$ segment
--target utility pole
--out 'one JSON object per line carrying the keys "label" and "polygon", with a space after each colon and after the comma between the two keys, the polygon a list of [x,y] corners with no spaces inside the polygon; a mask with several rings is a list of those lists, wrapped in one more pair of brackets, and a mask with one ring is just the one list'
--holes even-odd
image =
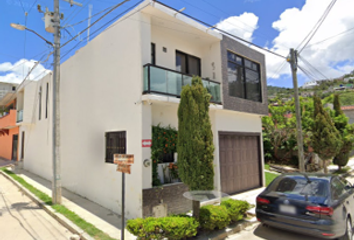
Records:
{"label": "utility pole", "polygon": [[[62,189],[61,186],[61,171],[60,148],[60,47],[60,36],[61,38],[60,29],[60,19],[64,17],[59,13],[59,0],[54,0],[54,12],[48,12],[46,9],[45,16],[46,30],[54,34],[54,42],[53,46],[54,50],[53,57],[53,88],[52,92],[53,98],[52,97],[53,102],[52,117],[53,115],[52,126],[52,166],[53,170],[52,193],[52,198],[53,204],[61,204]],[[69,2],[71,6],[75,5],[82,6],[81,4],[77,3],[72,0],[63,0]],[[38,10],[42,13],[40,6],[38,6]]]}
{"label": "utility pole", "polygon": [[302,129],[301,118],[300,105],[298,92],[297,71],[297,51],[293,49],[290,49],[290,56],[291,57],[286,60],[290,63],[292,74],[294,91],[295,105],[296,118],[297,134],[296,133],[297,138],[298,152],[299,171],[301,172],[305,172],[304,165],[303,143]]}
{"label": "utility pole", "polygon": [[53,73],[53,88],[52,92],[53,98],[53,122],[52,131],[53,135],[52,143],[53,151],[52,149],[53,167],[52,195],[53,204],[61,204],[61,195],[62,197],[61,188],[61,173],[60,150],[60,33],[59,0],[54,0],[54,14],[53,18],[54,36]]}

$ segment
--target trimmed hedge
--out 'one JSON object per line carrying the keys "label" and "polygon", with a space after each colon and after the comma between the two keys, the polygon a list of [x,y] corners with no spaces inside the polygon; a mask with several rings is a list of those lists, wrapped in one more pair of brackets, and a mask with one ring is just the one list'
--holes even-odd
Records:
{"label": "trimmed hedge", "polygon": [[231,219],[225,206],[208,205],[200,208],[200,224],[202,228],[210,230],[214,230],[215,228],[222,229],[226,227],[231,221]]}
{"label": "trimmed hedge", "polygon": [[177,240],[179,239],[183,239],[187,237],[192,237],[196,235],[199,224],[194,218],[186,216],[172,216],[168,217],[158,218],[150,217],[143,219],[139,218],[127,221],[127,230],[141,240],[148,240],[152,239],[161,240],[165,238]]}
{"label": "trimmed hedge", "polygon": [[225,206],[232,221],[234,221],[234,222],[242,220],[247,210],[250,209],[251,206],[248,202],[239,200],[228,199],[228,200],[223,201],[221,202],[221,206]]}
{"label": "trimmed hedge", "polygon": [[238,221],[242,220],[246,212],[251,206],[248,202],[239,200],[229,199],[221,202],[220,206],[213,205],[209,205],[201,207],[200,212],[200,224],[202,228],[209,230],[213,230],[216,228],[220,229],[225,228],[229,223]]}

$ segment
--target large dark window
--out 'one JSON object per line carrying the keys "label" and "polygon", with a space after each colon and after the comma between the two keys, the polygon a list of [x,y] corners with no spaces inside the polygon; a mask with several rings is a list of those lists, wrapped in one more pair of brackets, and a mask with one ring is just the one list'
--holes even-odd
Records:
{"label": "large dark window", "polygon": [[201,63],[199,58],[183,53],[179,51],[176,51],[176,70],[183,73],[191,75],[201,76]]}
{"label": "large dark window", "polygon": [[156,47],[154,43],[151,43],[151,64],[156,65]]}
{"label": "large dark window", "polygon": [[113,162],[113,155],[117,153],[118,154],[126,154],[126,131],[121,131],[117,132],[107,132],[105,133],[106,141],[106,162],[114,163]]}
{"label": "large dark window", "polygon": [[259,64],[246,59],[231,52],[228,52],[228,76],[229,94],[230,96],[242,98],[260,102],[262,101],[261,89],[260,68]]}

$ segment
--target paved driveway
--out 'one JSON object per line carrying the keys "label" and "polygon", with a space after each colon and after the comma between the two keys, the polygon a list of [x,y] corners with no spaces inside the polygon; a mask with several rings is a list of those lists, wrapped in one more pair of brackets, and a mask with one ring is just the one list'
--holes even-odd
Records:
{"label": "paved driveway", "polygon": [[0,240],[50,240],[59,239],[66,240],[70,238],[73,234],[61,225],[44,211],[44,210],[40,208],[25,195],[21,193],[17,187],[2,175],[0,173]]}

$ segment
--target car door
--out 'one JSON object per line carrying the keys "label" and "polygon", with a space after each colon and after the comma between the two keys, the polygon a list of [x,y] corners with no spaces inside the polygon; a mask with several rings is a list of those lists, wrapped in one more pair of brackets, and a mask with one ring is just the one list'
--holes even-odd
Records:
{"label": "car door", "polygon": [[[342,183],[344,186],[344,187],[346,194],[345,204],[348,206],[347,210],[349,211],[351,216],[353,216],[354,216],[354,192],[353,185],[348,181],[344,178],[343,177],[339,177],[339,179]],[[352,218],[353,221],[353,217]]]}
{"label": "car door", "polygon": [[345,189],[345,184],[341,181],[340,181],[338,177],[334,177],[331,182],[331,194],[333,213],[332,219],[333,219],[338,223],[337,227],[340,228],[340,232],[345,232],[346,224],[346,218],[349,211],[350,213],[350,203],[348,199],[349,194]]}

